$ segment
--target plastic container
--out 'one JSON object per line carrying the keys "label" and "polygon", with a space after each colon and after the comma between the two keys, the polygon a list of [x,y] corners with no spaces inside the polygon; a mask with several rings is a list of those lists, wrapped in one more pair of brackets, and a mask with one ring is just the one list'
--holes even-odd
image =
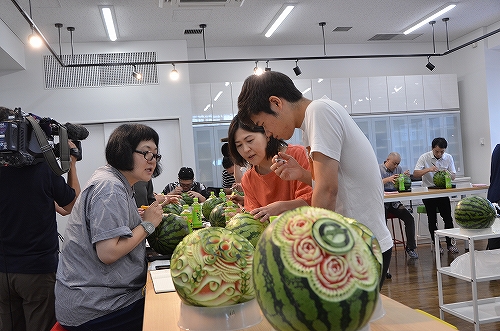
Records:
{"label": "plastic container", "polygon": [[228,331],[244,329],[256,325],[262,321],[262,317],[259,306],[256,299],[247,302],[229,306],[215,307],[200,307],[187,305],[181,302],[180,311],[180,315],[178,323],[179,328],[183,330],[196,331]]}

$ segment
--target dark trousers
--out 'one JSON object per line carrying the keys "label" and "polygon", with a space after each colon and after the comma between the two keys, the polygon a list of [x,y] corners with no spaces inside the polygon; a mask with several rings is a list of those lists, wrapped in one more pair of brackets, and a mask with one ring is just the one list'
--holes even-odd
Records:
{"label": "dark trousers", "polygon": [[55,297],[54,293],[55,277],[55,273],[41,274],[34,274],[0,273],[0,330],[5,331],[49,331],[56,322],[55,315]]}
{"label": "dark trousers", "polygon": [[142,331],[143,327],[144,306],[145,300],[143,298],[133,303],[128,306],[116,311],[95,319],[87,322],[79,326],[69,326],[61,325],[69,331],[121,331],[125,330],[130,331]]}
{"label": "dark trousers", "polygon": [[392,203],[387,203],[385,211],[386,219],[389,213],[390,213],[404,221],[405,228],[406,240],[406,244],[407,248],[412,250],[416,248],[415,231],[415,222],[412,214],[408,211],[404,205],[400,204],[398,208],[394,208]]}
{"label": "dark trousers", "polygon": [[386,279],[387,272],[389,268],[390,262],[392,255],[392,246],[390,249],[382,253],[383,262],[382,269],[382,275],[380,280],[379,287],[381,289],[385,279]]}
{"label": "dark trousers", "polygon": [[[422,199],[425,206],[428,220],[428,226],[433,244],[435,239],[434,233],[437,229],[437,210],[439,210],[439,213],[443,219],[445,229],[454,228],[453,221],[451,214],[451,208],[450,201],[449,197],[437,197],[439,198]],[[447,246],[451,245],[451,237],[446,237]]]}

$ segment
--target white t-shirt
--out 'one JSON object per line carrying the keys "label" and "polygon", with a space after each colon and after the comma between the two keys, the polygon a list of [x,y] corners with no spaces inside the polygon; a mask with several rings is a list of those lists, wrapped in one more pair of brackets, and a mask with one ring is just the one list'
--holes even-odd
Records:
{"label": "white t-shirt", "polygon": [[310,153],[319,152],[339,162],[338,179],[338,191],[336,205],[330,208],[347,217],[355,219],[370,228],[379,242],[383,253],[393,246],[392,237],[386,225],[385,212],[383,201],[383,188],[381,184],[379,166],[371,144],[348,113],[340,104],[323,97],[310,103],[306,109],[304,120],[300,128],[304,131],[303,140],[305,146],[310,146]]}
{"label": "white t-shirt", "polygon": [[[429,151],[421,155],[418,160],[415,166],[415,170],[420,170],[431,167],[434,165],[441,170],[446,170],[453,174],[457,173],[456,172],[453,158],[449,153],[444,153],[440,159],[435,158],[433,152]],[[422,186],[427,187],[434,186],[433,180],[434,172],[428,172],[422,176]]]}

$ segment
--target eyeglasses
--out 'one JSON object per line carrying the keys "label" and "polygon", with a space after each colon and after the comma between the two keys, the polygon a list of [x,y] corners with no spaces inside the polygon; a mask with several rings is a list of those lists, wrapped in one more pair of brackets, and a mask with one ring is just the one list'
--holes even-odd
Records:
{"label": "eyeglasses", "polygon": [[150,151],[143,151],[135,150],[134,152],[141,154],[142,154],[147,161],[151,161],[154,159],[156,159],[156,162],[158,162],[160,161],[162,156],[160,154],[156,154]]}

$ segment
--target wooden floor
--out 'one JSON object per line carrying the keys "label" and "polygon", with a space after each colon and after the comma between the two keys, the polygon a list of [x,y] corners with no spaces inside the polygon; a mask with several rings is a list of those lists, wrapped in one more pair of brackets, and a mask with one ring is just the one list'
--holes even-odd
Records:
{"label": "wooden floor", "polygon": [[[439,318],[436,260],[435,253],[431,251],[429,244],[419,244],[417,251],[419,255],[419,259],[412,260],[405,257],[404,250],[399,246],[393,253],[390,268],[392,279],[386,279],[382,289],[381,293],[414,309],[420,309]],[[471,283],[453,277],[443,276],[444,303],[472,300]],[[483,298],[500,296],[500,281],[478,283],[478,297]],[[474,330],[473,324],[445,312],[444,320],[462,330]],[[500,331],[500,322],[495,323],[480,324],[480,331]],[[441,257],[443,266],[448,266],[455,258],[445,250]],[[483,250],[486,246],[486,241],[475,241],[476,250]],[[456,242],[462,255],[465,251],[464,241],[460,240]]]}

